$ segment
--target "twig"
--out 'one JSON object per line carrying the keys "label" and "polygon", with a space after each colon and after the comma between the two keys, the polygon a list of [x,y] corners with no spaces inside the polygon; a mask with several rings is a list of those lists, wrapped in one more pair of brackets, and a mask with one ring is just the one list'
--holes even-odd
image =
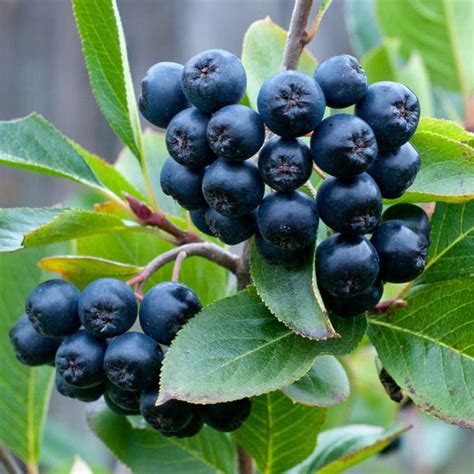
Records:
{"label": "twig", "polygon": [[309,43],[316,35],[318,31],[322,18],[332,2],[332,0],[322,0],[320,7],[313,23],[313,25],[309,33],[307,34],[306,39],[307,43]]}
{"label": "twig", "polygon": [[389,311],[390,309],[395,308],[401,308],[406,306],[407,305],[407,301],[403,299],[399,298],[395,298],[389,300],[383,301],[378,304],[371,311],[371,313],[385,313]]}
{"label": "twig", "polygon": [[184,251],[180,251],[177,256],[174,265],[172,273],[172,281],[175,282],[179,281],[180,272],[182,264],[186,258],[188,254]]}
{"label": "twig", "polygon": [[239,257],[214,244],[207,242],[200,242],[198,243],[191,243],[179,246],[164,253],[158,256],[147,264],[137,275],[127,282],[130,286],[137,285],[137,292],[141,294],[146,281],[152,275],[162,267],[168,263],[176,260],[181,252],[185,253],[187,257],[196,256],[200,256],[217,264],[227,269],[237,275],[239,267]]}
{"label": "twig", "polygon": [[245,450],[240,446],[238,446],[238,461],[239,473],[242,474],[252,474],[253,472],[253,462],[252,458],[246,450]]}
{"label": "twig", "polygon": [[240,291],[247,287],[251,283],[250,266],[250,251],[251,239],[245,241],[242,248],[242,252],[240,257],[237,263],[237,271],[235,272],[237,279],[237,289]]}
{"label": "twig", "polygon": [[324,180],[328,176],[315,164],[317,163],[313,163],[313,170],[320,178]]}
{"label": "twig", "polygon": [[8,451],[5,447],[0,445],[0,464],[2,464],[8,474],[22,474],[22,470],[18,464],[15,459]]}

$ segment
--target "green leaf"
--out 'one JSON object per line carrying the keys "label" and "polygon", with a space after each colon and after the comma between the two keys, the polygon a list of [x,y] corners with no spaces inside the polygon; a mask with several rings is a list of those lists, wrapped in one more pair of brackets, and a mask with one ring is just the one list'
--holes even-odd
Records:
{"label": "green leaf", "polygon": [[282,472],[306,459],[315,448],[317,437],[326,417],[326,409],[302,406],[294,403],[280,392],[273,392],[252,399],[252,412],[248,420],[234,434],[235,439],[253,456],[261,472],[267,474]]}
{"label": "green leaf", "polygon": [[300,379],[291,385],[282,389],[287,396],[296,403],[312,406],[325,407],[333,406],[343,402],[349,397],[350,392],[349,379],[341,363],[334,356],[324,355],[316,358],[315,362],[309,371]]}
{"label": "green leaf", "polygon": [[28,294],[40,281],[40,272],[34,263],[45,254],[44,249],[36,249],[13,254],[0,254],[0,286],[1,290],[0,297],[0,345],[2,349],[0,369],[0,411],[2,415],[2,420],[0,424],[0,444],[4,444],[25,462],[33,470],[36,466],[39,457],[40,443],[49,395],[51,383],[52,368],[47,366],[31,368],[22,365],[16,358],[9,340],[9,330],[24,311],[25,298]]}
{"label": "green leaf", "polygon": [[44,258],[37,263],[41,269],[60,274],[62,278],[73,283],[80,288],[84,288],[89,283],[99,278],[110,277],[123,280],[127,280],[138,273],[143,268],[133,265],[126,264],[97,257],[77,256],[53,256]]}
{"label": "green leaf", "polygon": [[126,418],[115,414],[103,407],[89,415],[88,420],[90,427],[113,453],[136,474],[147,474],[151,472],[158,472],[162,474],[196,474],[227,473],[231,474],[235,472],[235,449],[232,442],[228,436],[205,427],[200,434],[192,438],[186,439],[167,438],[155,430],[134,428]]}
{"label": "green leaf", "polygon": [[301,464],[290,470],[287,474],[312,474],[316,472],[319,474],[334,474],[342,472],[376,454],[382,450],[407,430],[407,428],[401,428],[397,427],[386,430],[380,427],[368,425],[350,425],[325,431],[319,435],[317,447],[311,456]]}
{"label": "green leaf", "polygon": [[259,295],[277,319],[301,336],[316,340],[334,337],[336,333],[332,327],[316,286],[314,270],[314,258],[310,258],[302,268],[287,268],[281,265],[270,264],[261,257],[254,242],[251,252],[251,273],[257,291]]}
{"label": "green leaf", "polygon": [[[245,34],[243,42],[242,57],[242,61],[247,73],[247,96],[252,107],[256,109],[258,93],[263,82],[281,69],[281,60],[287,36],[287,32],[268,17],[252,23]],[[306,48],[302,53],[298,69],[310,75],[314,72],[317,65],[316,59]]]}
{"label": "green leaf", "polygon": [[160,403],[172,398],[181,399],[196,403],[213,403],[233,400],[265,393],[289,385],[302,377],[312,366],[317,355],[326,354],[347,354],[355,348],[365,333],[366,325],[365,318],[335,319],[333,323],[341,338],[322,341],[314,341],[298,336],[273,317],[256,293],[254,288],[250,287],[236,295],[221,300],[209,306],[188,322],[178,334],[166,355],[161,375]]}
{"label": "green leaf", "polygon": [[143,160],[144,156],[142,138],[135,96],[129,67],[124,34],[117,5],[115,0],[72,0],[76,23],[82,42],[82,47],[92,89],[98,105],[111,127],[123,143],[128,146],[139,160]]}
{"label": "green leaf", "polygon": [[438,134],[450,139],[464,143],[472,146],[472,142],[474,139],[474,133],[469,132],[460,125],[454,122],[447,120],[429,117],[423,117],[419,122],[417,130],[419,132],[429,132]]}
{"label": "green leaf", "polygon": [[474,57],[471,50],[472,40],[473,2],[465,2],[461,5],[447,0],[400,0],[396,2],[389,0],[376,0],[376,7],[381,29],[387,37],[399,38],[402,53],[407,59],[415,49],[423,58],[433,83],[448,89],[462,91],[466,93],[474,88]]}

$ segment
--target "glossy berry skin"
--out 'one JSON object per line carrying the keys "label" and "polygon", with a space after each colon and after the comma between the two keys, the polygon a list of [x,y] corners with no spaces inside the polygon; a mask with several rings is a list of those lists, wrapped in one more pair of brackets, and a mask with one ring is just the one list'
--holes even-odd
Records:
{"label": "glossy berry skin", "polygon": [[268,263],[272,265],[280,265],[289,268],[297,268],[302,266],[309,260],[312,253],[311,247],[307,247],[295,250],[284,249],[267,241],[261,236],[257,235],[255,239],[257,251],[262,258]]}
{"label": "glossy berry skin", "polygon": [[211,236],[215,236],[215,235],[208,225],[205,218],[206,213],[207,209],[197,209],[199,210],[190,211],[191,220],[193,224],[198,230],[207,235]]}
{"label": "glossy berry skin", "polygon": [[213,152],[220,158],[225,158],[232,161],[242,161],[251,157],[257,153],[263,144],[265,137],[265,129],[263,121],[257,112],[246,106],[239,104],[234,104],[222,108],[213,115],[209,122],[207,133],[210,146]]}
{"label": "glossy berry skin", "polygon": [[208,167],[203,178],[202,189],[205,199],[209,207],[223,215],[230,217],[238,217],[248,214],[258,207],[263,198],[264,192],[264,184],[257,167],[252,161],[245,161],[241,163],[236,163],[223,159],[218,159],[212,165]]}
{"label": "glossy berry skin", "polygon": [[325,179],[318,190],[317,203],[319,214],[322,221],[336,232],[361,235],[372,232],[378,224],[382,213],[382,196],[375,181],[366,173],[345,179],[330,177]]}
{"label": "glossy berry skin", "polygon": [[183,284],[176,282],[163,282],[150,289],[145,295],[141,304],[139,316],[142,329],[146,334],[155,339],[162,344],[169,345],[176,335],[179,329],[191,318],[201,310],[202,306],[200,300],[192,289]]}
{"label": "glossy berry skin", "polygon": [[265,183],[275,190],[280,191],[292,191],[297,189],[309,180],[312,172],[312,160],[310,150],[301,140],[295,139],[286,139],[278,137],[274,137],[267,142],[260,151],[258,165],[259,171]]}
{"label": "glossy berry skin", "polygon": [[314,161],[322,170],[331,175],[342,178],[355,176],[366,171],[376,157],[378,149],[374,133],[368,124],[356,116],[345,114],[337,114],[324,119],[314,132],[311,138],[311,150]]}
{"label": "glossy berry skin", "polygon": [[105,384],[101,383],[87,388],[79,388],[68,384],[62,377],[57,370],[55,377],[55,386],[57,390],[62,396],[79,400],[80,401],[88,403],[98,400],[104,393],[105,389]]}
{"label": "glossy berry skin", "polygon": [[317,207],[315,201],[306,194],[296,191],[286,193],[278,192],[272,193],[265,197],[258,211],[258,225],[259,231],[263,238],[269,242],[284,249],[295,250],[301,249],[309,246],[315,241],[318,225],[318,216]]}
{"label": "glossy berry skin", "polygon": [[235,245],[248,239],[254,235],[256,230],[256,212],[254,211],[250,214],[237,217],[226,217],[211,209],[206,210],[206,222],[212,232],[212,235],[216,236],[224,243],[228,245]]}
{"label": "glossy berry skin", "polygon": [[36,331],[31,322],[25,314],[17,320],[15,324],[10,330],[9,334],[10,340],[15,352],[17,359],[22,363],[29,366],[38,366],[47,364],[54,362],[56,351],[62,342],[62,338],[53,338],[41,335]]}
{"label": "glossy berry skin", "polygon": [[332,108],[344,108],[353,105],[361,99],[367,91],[368,85],[367,75],[355,57],[347,54],[342,54],[330,58],[320,63],[314,73],[314,77],[320,86],[324,94],[328,106]]}
{"label": "glossy berry skin", "polygon": [[381,281],[378,281],[366,291],[357,295],[345,298],[341,298],[335,297],[327,292],[321,291],[321,295],[326,308],[330,311],[342,317],[351,317],[363,314],[368,310],[376,306],[381,299],[383,294],[383,285]]}
{"label": "glossy berry skin", "polygon": [[117,406],[125,410],[130,411],[139,412],[140,395],[140,391],[134,391],[124,390],[111,383],[107,383],[105,392],[110,400]]}
{"label": "glossy berry skin", "polygon": [[91,334],[97,337],[104,338],[108,338],[116,336],[125,332],[133,325],[137,317],[137,313],[138,309],[134,292],[127,284],[120,280],[112,278],[101,278],[90,283],[83,291],[79,299],[79,313],[80,319],[85,329]]}
{"label": "glossy berry skin", "polygon": [[417,127],[420,116],[420,104],[415,94],[407,87],[399,83],[387,81],[372,83],[368,89],[364,97],[356,104],[355,113],[361,118],[368,123],[374,132],[380,149],[388,149],[398,147],[409,141],[415,132]]}
{"label": "glossy berry skin", "polygon": [[430,224],[429,219],[425,211],[419,206],[407,203],[401,203],[390,206],[388,209],[386,209],[382,215],[382,223],[391,220],[402,220],[412,225],[427,238],[429,238],[430,230]]}
{"label": "glossy berry skin", "polygon": [[158,127],[166,128],[173,117],[182,110],[189,106],[189,104],[182,90],[181,83],[181,77],[183,69],[182,65],[171,62],[163,62],[153,65],[147,72],[141,84],[142,91],[139,100],[139,108],[142,114],[149,122]]}
{"label": "glossy berry skin", "polygon": [[247,419],[250,415],[251,411],[251,400],[247,398],[230,402],[213,404],[211,405],[204,405],[200,407],[200,412],[205,423],[218,431],[225,432],[229,432],[234,431],[240,427]]}
{"label": "glossy berry skin", "polygon": [[379,271],[379,260],[377,252],[371,243],[363,237],[347,235],[336,233],[323,240],[318,246],[316,254],[316,272],[318,284],[321,290],[337,297],[348,298],[366,292],[375,284]]}
{"label": "glossy berry skin", "polygon": [[289,138],[302,136],[312,131],[320,122],[324,114],[325,106],[325,100],[321,88],[313,78],[301,72],[290,70],[277,73],[265,81],[260,90],[258,97],[258,110],[263,120],[270,130],[282,137]]}
{"label": "glossy berry skin", "polygon": [[78,301],[80,294],[79,290],[72,284],[63,280],[53,279],[44,282],[37,286],[27,297],[25,307],[25,311],[36,330],[41,334],[52,337],[59,337],[71,334],[78,330],[80,326],[80,322],[78,314]]}
{"label": "glossy berry skin", "polygon": [[429,242],[425,236],[418,232],[416,228],[405,222],[400,220],[391,220],[382,224],[373,234],[371,241],[379,256],[380,260],[380,277],[384,282],[401,283],[412,281],[422,273],[425,267],[426,263]]}
{"label": "glossy berry skin", "polygon": [[109,381],[123,390],[130,390],[134,391],[142,389],[152,385],[157,384],[159,377],[163,355],[160,347],[154,339],[144,334],[136,332],[129,332],[119,336],[111,341],[106,351],[103,364],[105,373]]}
{"label": "glossy berry skin", "polygon": [[129,416],[138,415],[140,414],[140,410],[134,409],[127,409],[120,406],[114,402],[114,401],[107,392],[105,392],[103,397],[106,404],[108,408],[116,414],[122,416]]}
{"label": "glossy berry skin", "polygon": [[177,114],[170,123],[166,131],[166,146],[172,158],[182,165],[194,168],[199,168],[207,166],[214,161],[216,157],[211,150],[207,137],[207,130],[210,116],[201,112],[196,107],[192,107],[184,110]]}
{"label": "glossy berry skin", "polygon": [[418,153],[410,143],[406,143],[400,147],[392,150],[384,151],[380,152],[374,162],[367,171],[377,183],[381,192],[383,197],[387,199],[394,199],[400,197],[413,183],[421,165],[420,159]]}
{"label": "glossy berry skin", "polygon": [[192,405],[183,401],[175,400],[171,400],[159,406],[155,406],[158,396],[158,388],[152,387],[141,392],[140,401],[140,411],[145,420],[154,428],[160,431],[167,432],[175,432],[184,429],[192,420],[194,415]]}
{"label": "glossy berry skin", "polygon": [[89,334],[85,330],[80,330],[74,334],[65,338],[56,352],[55,364],[58,372],[67,383],[76,387],[85,388],[97,385],[103,382],[105,378],[103,368],[103,364],[105,352],[107,345],[105,341]]}
{"label": "glossy berry skin", "polygon": [[198,434],[201,430],[204,425],[204,421],[200,415],[194,412],[193,417],[189,423],[185,427],[180,430],[176,431],[169,431],[162,432],[163,435],[169,437],[175,437],[180,439],[192,437]]}
{"label": "glossy berry skin", "polygon": [[171,158],[167,158],[161,170],[160,181],[161,187],[164,193],[170,196],[178,202],[181,207],[188,210],[194,210],[202,208],[206,206],[201,188],[204,174],[204,169],[194,169],[181,165]]}
{"label": "glossy berry skin", "polygon": [[191,103],[205,113],[210,114],[227,105],[238,103],[245,93],[247,80],[244,68],[239,58],[230,52],[219,49],[212,49],[200,53],[191,58],[184,66],[182,77],[182,85],[184,93]]}

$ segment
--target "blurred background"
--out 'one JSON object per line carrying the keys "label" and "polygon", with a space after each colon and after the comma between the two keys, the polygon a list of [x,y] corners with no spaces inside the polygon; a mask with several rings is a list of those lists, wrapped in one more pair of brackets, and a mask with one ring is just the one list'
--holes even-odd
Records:
{"label": "blurred background", "polygon": [[[114,161],[121,147],[96,105],[90,89],[70,3],[65,0],[0,0],[0,120],[8,120],[24,116],[33,111],[39,112],[55,125],[66,135],[109,161]],[[253,21],[269,16],[277,23],[287,29],[293,5],[293,0],[118,0],[128,45],[129,59],[137,95],[142,77],[150,66],[159,61],[169,60],[183,63],[194,54],[208,48],[224,48],[240,56],[243,34]],[[358,353],[349,368],[352,375],[354,396],[349,401],[332,411],[328,427],[342,422],[390,425],[395,418],[415,427],[404,437],[399,451],[368,461],[350,472],[364,474],[440,473],[453,474],[469,474],[474,472],[474,445],[471,433],[427,417],[412,406],[398,413],[397,405],[389,400],[377,379],[373,353],[367,348]],[[76,453],[97,472],[126,472],[124,467],[115,465],[111,456],[88,429],[83,404],[53,395],[46,432],[43,464],[47,472],[55,473],[68,472]],[[309,48],[320,61],[338,53],[365,54],[367,44],[376,46],[380,41],[372,0],[334,0],[322,22],[318,35]],[[74,184],[1,166],[0,171],[0,207],[25,206],[49,206],[66,200],[76,189]],[[439,116],[462,116],[459,94],[432,89],[435,102],[433,114]],[[473,0],[446,0],[462,11]],[[372,24],[368,31],[357,22],[361,16]],[[419,81],[424,70],[415,67],[412,71]],[[471,36],[471,54],[474,40]],[[399,68],[406,67],[402,60]]]}

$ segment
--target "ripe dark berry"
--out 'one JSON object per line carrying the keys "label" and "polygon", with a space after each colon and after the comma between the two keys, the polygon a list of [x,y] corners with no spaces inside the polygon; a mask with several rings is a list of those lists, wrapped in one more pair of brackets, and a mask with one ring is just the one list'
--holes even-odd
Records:
{"label": "ripe dark berry", "polygon": [[161,170],[160,181],[161,187],[164,193],[170,196],[178,202],[184,209],[191,210],[199,209],[206,206],[201,188],[204,173],[204,169],[194,169],[181,165],[171,158],[167,158]]}
{"label": "ripe dark berry", "polygon": [[104,356],[107,345],[105,341],[89,334],[85,330],[80,330],[74,334],[65,338],[58,349],[56,354],[55,363],[57,369],[62,377],[68,384],[81,388],[85,388],[100,384],[104,381],[104,377],[103,366]]}
{"label": "ripe dark berry", "polygon": [[154,405],[158,398],[158,388],[152,387],[141,392],[140,401],[140,411],[145,420],[155,429],[165,432],[175,432],[183,429],[193,420],[193,410],[191,404],[177,400],[171,400],[159,406]]}
{"label": "ripe dark berry", "polygon": [[324,94],[328,106],[334,108],[343,108],[351,106],[361,99],[367,91],[368,85],[367,75],[355,57],[347,54],[342,54],[331,58],[319,64],[314,73],[314,77],[320,86]]}
{"label": "ripe dark berry", "polygon": [[80,319],[85,329],[92,335],[102,338],[108,338],[116,336],[125,332],[133,325],[137,317],[137,305],[135,295],[132,289],[125,282],[112,278],[103,278],[90,283],[83,291],[79,299],[79,313]]}
{"label": "ripe dark berry", "polygon": [[370,167],[367,172],[372,176],[377,183],[384,198],[389,199],[394,199],[400,197],[413,183],[421,165],[419,156],[416,150],[409,142],[398,148],[386,151],[379,152],[378,156]]}
{"label": "ripe dark berry", "polygon": [[181,77],[183,69],[182,65],[171,62],[162,62],[156,64],[149,69],[141,83],[142,91],[139,100],[139,107],[142,114],[148,121],[158,127],[166,128],[173,117],[182,110],[190,105],[189,104],[182,90],[181,83]]}
{"label": "ripe dark berry", "polygon": [[293,250],[301,249],[309,246],[315,241],[318,225],[318,215],[316,203],[313,199],[301,192],[295,191],[286,193],[280,192],[271,193],[263,200],[258,212],[258,228],[263,238],[269,242],[282,248]]}
{"label": "ripe dark berry", "polygon": [[105,384],[101,383],[97,385],[91,387],[83,388],[75,387],[67,383],[63,378],[58,371],[56,371],[55,380],[55,385],[58,392],[65,397],[77,399],[83,402],[89,403],[97,400],[104,394],[105,388]]}
{"label": "ripe dark berry", "polygon": [[371,239],[373,245],[377,251],[380,259],[380,277],[384,282],[401,283],[412,281],[423,272],[426,263],[428,248],[428,240],[423,234],[419,233],[415,227],[408,223],[400,220],[391,220],[382,224],[374,233]]}
{"label": "ripe dark berry", "polygon": [[286,139],[278,137],[274,137],[267,142],[261,150],[259,156],[258,167],[263,180],[272,188],[278,191],[291,191],[295,190],[307,182],[311,175],[312,171],[312,160],[310,150],[301,140],[295,139]]}
{"label": "ripe dark berry", "polygon": [[200,407],[200,412],[206,424],[219,431],[226,432],[236,431],[248,418],[251,412],[251,400],[247,398],[230,402],[207,405]]}
{"label": "ripe dark berry", "polygon": [[66,336],[73,333],[79,329],[81,323],[78,314],[78,301],[80,294],[79,290],[72,284],[63,280],[54,279],[42,283],[33,290],[28,296],[26,301],[25,310],[28,317],[37,331],[45,336],[56,337]]}
{"label": "ripe dark berry", "polygon": [[22,363],[29,366],[36,366],[43,365],[54,362],[56,351],[62,342],[62,338],[53,338],[41,335],[36,331],[31,322],[25,314],[17,320],[15,324],[11,329],[9,333],[10,340],[13,346],[17,359]]}
{"label": "ripe dark berry", "polygon": [[184,93],[190,102],[205,113],[212,113],[227,105],[238,103],[245,93],[246,85],[246,73],[238,57],[228,51],[217,49],[203,51],[191,58],[184,66],[182,77],[182,85]]}
{"label": "ripe dark berry", "polygon": [[367,122],[374,132],[380,149],[388,149],[400,146],[407,142],[412,137],[416,130],[420,116],[420,104],[415,94],[407,87],[399,83],[387,81],[382,81],[370,85],[365,95],[356,105],[355,111],[357,115]]}
{"label": "ripe dark berry", "polygon": [[227,217],[211,209],[206,210],[206,222],[210,229],[213,235],[217,236],[223,243],[230,245],[235,245],[248,239],[255,234],[256,228],[256,211],[246,215],[237,217]]}
{"label": "ripe dark berry", "polygon": [[104,400],[108,408],[116,414],[122,416],[128,416],[139,415],[140,411],[135,409],[131,410],[123,408],[114,402],[108,393],[104,393]]}
{"label": "ripe dark berry", "polygon": [[309,259],[312,254],[311,247],[307,247],[295,250],[284,249],[267,241],[261,236],[257,234],[256,239],[256,246],[259,254],[266,262],[275,265],[281,265],[288,268],[296,268],[302,266]]}
{"label": "ripe dark berry", "polygon": [[205,218],[206,212],[207,209],[197,209],[199,210],[190,211],[191,220],[194,225],[197,229],[205,234],[212,236],[215,235],[208,225]]}
{"label": "ripe dark berry", "polygon": [[234,104],[225,107],[219,110],[214,114],[209,122],[207,133],[210,146],[213,152],[220,158],[225,158],[232,161],[242,161],[251,157],[257,153],[263,144],[265,137],[265,128],[262,120],[258,113],[248,107],[238,104]]}
{"label": "ripe dark berry", "polygon": [[318,245],[316,256],[316,272],[318,284],[321,289],[334,296],[346,298],[366,292],[375,284],[379,271],[379,260],[376,250],[370,242],[363,237],[339,234],[335,233],[324,240]]}
{"label": "ripe dark berry", "polygon": [[187,438],[192,437],[198,434],[201,430],[204,424],[202,417],[198,414],[194,412],[193,417],[189,423],[185,427],[178,431],[165,432],[164,430],[162,433],[163,435],[168,437],[170,436],[182,439],[183,438]]}
{"label": "ripe dark berry", "polygon": [[169,345],[180,328],[192,317],[201,310],[202,306],[199,299],[192,289],[183,284],[176,282],[165,282],[157,285],[150,289],[145,295],[140,307],[140,312],[139,314],[141,327],[146,334],[152,337],[162,344]]}
{"label": "ripe dark berry", "polygon": [[385,456],[396,452],[399,451],[402,446],[402,439],[403,438],[400,437],[396,438],[392,441],[383,449],[379,452],[379,456]]}
{"label": "ripe dark berry", "polygon": [[320,217],[325,224],[337,232],[362,235],[373,231],[379,223],[382,210],[382,196],[375,181],[366,173],[350,178],[339,178],[329,177],[325,179],[318,190],[317,199],[317,204]]}
{"label": "ripe dark berry", "polygon": [[270,130],[280,136],[287,138],[302,136],[312,131],[320,122],[324,114],[325,106],[325,100],[321,88],[313,78],[301,72],[289,70],[277,73],[265,81],[260,90],[258,97],[258,110],[263,120]]}
{"label": "ripe dark berry", "polygon": [[367,123],[355,116],[346,114],[337,114],[324,119],[313,133],[311,140],[311,150],[314,161],[324,171],[336,177],[350,177],[365,172],[376,157],[378,149],[374,133]]}
{"label": "ripe dark berry", "polygon": [[110,343],[105,353],[104,362],[104,370],[108,380],[118,387],[124,390],[139,390],[158,383],[159,376],[163,355],[160,347],[155,340],[144,334],[136,332],[128,332],[117,337]]}
{"label": "ripe dark berry", "polygon": [[248,214],[257,207],[258,207],[263,198],[264,192],[264,184],[256,165],[250,161],[245,161],[241,163],[236,163],[223,159],[218,159],[212,165],[208,167],[204,175],[202,188],[205,199],[210,207],[223,215],[231,217],[238,217]]}
{"label": "ripe dark berry", "polygon": [[210,149],[207,137],[207,130],[210,116],[201,112],[196,107],[192,107],[184,110],[175,116],[168,126],[166,133],[166,143],[168,151],[173,159],[182,165],[194,168],[199,168],[207,166],[217,158]]}
{"label": "ripe dark berry", "polygon": [[384,222],[395,219],[404,221],[416,227],[425,237],[429,238],[430,230],[430,224],[429,219],[425,211],[419,206],[407,203],[401,203],[390,206],[382,215],[382,222]]}
{"label": "ripe dark berry", "polygon": [[108,383],[105,391],[109,399],[117,406],[125,410],[130,411],[139,412],[140,395],[140,391],[136,391],[124,390],[111,383]]}
{"label": "ripe dark berry", "polygon": [[352,317],[364,313],[368,310],[376,306],[382,297],[383,291],[383,285],[381,281],[378,281],[366,291],[360,294],[345,298],[336,297],[326,292],[320,291],[325,305],[328,310],[342,317]]}

